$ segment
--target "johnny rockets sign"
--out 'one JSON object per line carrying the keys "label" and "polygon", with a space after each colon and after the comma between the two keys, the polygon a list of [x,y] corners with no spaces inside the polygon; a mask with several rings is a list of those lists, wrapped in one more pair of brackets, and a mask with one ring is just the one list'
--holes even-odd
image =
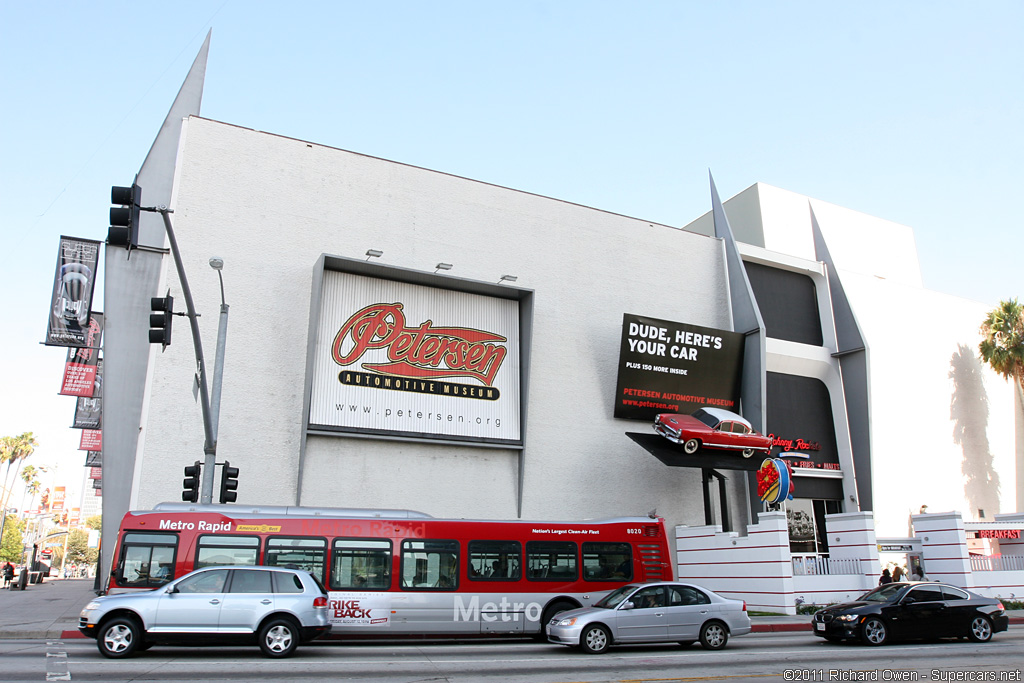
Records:
{"label": "johnny rockets sign", "polygon": [[334,271],[325,271],[314,363],[309,427],[329,430],[512,443],[520,443],[519,304],[515,301]]}

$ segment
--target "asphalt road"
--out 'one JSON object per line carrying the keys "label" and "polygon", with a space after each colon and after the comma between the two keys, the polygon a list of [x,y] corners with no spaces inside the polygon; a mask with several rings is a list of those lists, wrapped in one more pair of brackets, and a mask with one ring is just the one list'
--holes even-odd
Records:
{"label": "asphalt road", "polygon": [[797,681],[809,683],[867,680],[888,681],[1021,681],[1024,668],[1024,628],[1012,626],[1009,632],[998,634],[991,643],[980,645],[963,641],[894,644],[879,648],[831,644],[805,633],[753,634],[731,640],[725,651],[707,652],[697,646],[636,646],[616,648],[604,655],[587,655],[572,649],[529,641],[486,642],[463,644],[313,644],[300,648],[292,659],[271,660],[262,657],[257,648],[183,648],[157,647],[126,660],[107,660],[99,655],[92,640],[0,640],[0,681],[190,681],[373,681],[381,683],[405,683],[429,681],[522,683],[720,681]]}

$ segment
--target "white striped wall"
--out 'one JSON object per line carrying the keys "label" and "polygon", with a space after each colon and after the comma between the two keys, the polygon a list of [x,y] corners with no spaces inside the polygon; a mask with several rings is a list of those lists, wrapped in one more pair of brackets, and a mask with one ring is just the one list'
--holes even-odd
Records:
{"label": "white striped wall", "polygon": [[740,536],[735,532],[722,532],[719,525],[694,527],[676,526],[677,574],[680,581],[692,581],[726,597],[746,601],[748,610],[778,612],[795,615],[795,593],[785,512],[762,513],[757,524],[748,526],[748,536]]}
{"label": "white striped wall", "polygon": [[962,517],[958,512],[917,514],[911,516],[915,536],[921,541],[924,571],[927,579],[949,583],[956,586],[973,589],[975,584],[970,565],[965,529]]}

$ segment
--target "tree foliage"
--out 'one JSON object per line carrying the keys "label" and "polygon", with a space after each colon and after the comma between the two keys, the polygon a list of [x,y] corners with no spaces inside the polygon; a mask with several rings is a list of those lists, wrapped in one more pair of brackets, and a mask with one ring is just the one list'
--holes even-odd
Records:
{"label": "tree foliage", "polygon": [[24,522],[13,515],[7,515],[6,523],[4,526],[2,542],[0,545],[0,563],[5,562],[10,562],[16,564],[21,563],[23,552],[23,533]]}
{"label": "tree foliage", "polygon": [[983,341],[979,344],[979,351],[983,360],[994,370],[1005,378],[1014,380],[1024,389],[1024,307],[1015,298],[1007,301],[1001,301],[997,308],[989,312],[980,330],[984,337]]}
{"label": "tree foliage", "polygon": [[[98,549],[88,547],[88,533],[80,528],[71,530],[67,539],[67,558],[64,564],[69,565],[75,564],[79,565],[86,564],[92,564],[96,562],[98,555]],[[52,547],[53,554],[50,566],[59,567],[62,563],[64,552],[64,545]]]}

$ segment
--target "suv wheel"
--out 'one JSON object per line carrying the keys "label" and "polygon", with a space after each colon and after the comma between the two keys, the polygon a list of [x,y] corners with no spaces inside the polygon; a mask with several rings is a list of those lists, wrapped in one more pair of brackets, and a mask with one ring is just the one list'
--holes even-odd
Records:
{"label": "suv wheel", "polygon": [[97,637],[97,646],[101,654],[108,658],[123,658],[131,656],[139,646],[141,641],[141,629],[135,620],[125,617],[118,617],[108,621],[104,624]]}
{"label": "suv wheel", "polygon": [[258,639],[259,645],[264,655],[273,658],[282,658],[291,655],[297,647],[299,639],[298,628],[292,620],[284,618],[277,618],[269,621],[260,629]]}

